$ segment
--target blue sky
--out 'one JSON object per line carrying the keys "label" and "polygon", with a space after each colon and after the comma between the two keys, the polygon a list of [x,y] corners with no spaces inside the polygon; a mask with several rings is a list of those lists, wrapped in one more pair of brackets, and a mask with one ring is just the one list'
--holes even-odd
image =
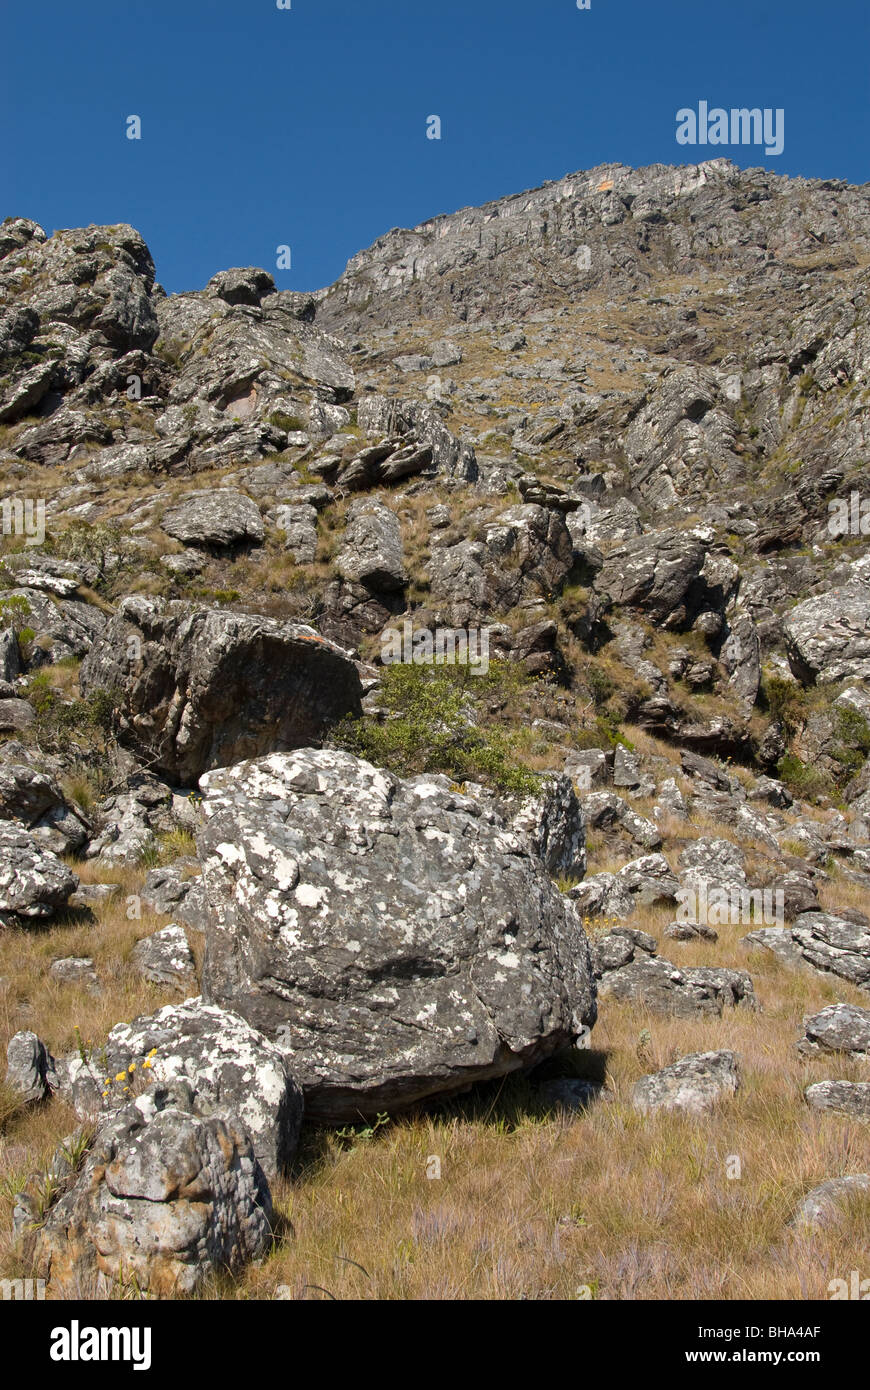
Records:
{"label": "blue sky", "polygon": [[[30,215],[48,230],[92,223],[130,222],[145,235],[167,291],[199,288],[220,268],[251,264],[269,268],[281,288],[314,289],[337,278],[351,255],[394,226],[406,226],[605,162],[683,164],[718,155],[784,173],[870,182],[869,0],[720,0],[592,0],[589,11],[577,10],[576,0],[292,0],[292,10],[278,10],[275,0],[28,0],[5,0],[0,215]],[[756,147],[692,148],[676,144],[676,111],[705,101],[715,105],[785,109],[785,149],[774,159]],[[436,113],[444,123],[440,142],[426,139],[426,119]],[[292,247],[292,269],[276,269],[277,246]],[[142,119],[142,140],[126,139],[128,114]]]}

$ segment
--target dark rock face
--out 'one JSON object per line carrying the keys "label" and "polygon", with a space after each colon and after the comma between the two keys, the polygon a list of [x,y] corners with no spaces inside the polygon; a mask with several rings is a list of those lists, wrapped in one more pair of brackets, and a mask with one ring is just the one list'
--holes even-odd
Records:
{"label": "dark rock face", "polygon": [[398,779],[346,754],[300,750],[203,777],[206,823],[199,842],[210,913],[203,985],[204,997],[240,1013],[282,1047],[305,1090],[307,1112],[314,1118],[338,1122],[391,1110],[538,1062],[566,1045],[594,1021],[595,1007],[586,940],[572,905],[557,892],[529,841],[510,829],[492,807],[452,792],[445,778]]}
{"label": "dark rock face", "polygon": [[178,785],[192,785],[204,771],[277,749],[317,744],[328,726],[346,714],[358,711],[361,691],[357,669],[344,652],[305,627],[255,617],[199,608],[189,605],[128,598],[110,624],[105,640],[95,647],[81,669],[81,684],[84,691],[101,688],[120,691],[123,741],[147,759],[159,773]]}

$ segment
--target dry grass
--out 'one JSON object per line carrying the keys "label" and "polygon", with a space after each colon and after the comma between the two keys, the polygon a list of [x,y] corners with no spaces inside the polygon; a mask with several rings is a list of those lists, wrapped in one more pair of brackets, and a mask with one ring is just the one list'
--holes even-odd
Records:
{"label": "dry grass", "polygon": [[[838,980],[788,972],[774,959],[738,946],[747,928],[723,927],[717,944],[664,942],[667,909],[647,909],[633,923],[659,937],[661,953],[678,964],[740,965],[751,970],[763,1012],[730,1009],[722,1019],[675,1020],[656,1017],[641,1008],[603,1000],[591,1050],[547,1066],[549,1074],[570,1072],[605,1080],[608,1097],[577,1117],[544,1111],[528,1078],[514,1077],[382,1127],[370,1136],[308,1131],[293,1174],[274,1187],[281,1231],[272,1256],[237,1280],[215,1279],[204,1290],[206,1297],[269,1299],[282,1284],[297,1298],[426,1299],[556,1299],[590,1295],[600,1299],[824,1299],[829,1280],[867,1269],[870,1204],[857,1204],[846,1223],[821,1235],[792,1232],[788,1219],[803,1193],[826,1178],[870,1168],[870,1131],[858,1121],[809,1111],[802,1097],[808,1083],[829,1077],[860,1079],[868,1070],[846,1059],[803,1059],[795,1048],[803,1017],[837,999],[866,1004],[868,998]],[[77,1031],[96,1048],[114,1022],[151,1011],[174,996],[139,980],[127,963],[133,943],[165,919],[126,920],[126,897],[139,889],[141,871],[102,873],[85,864],[83,878],[119,881],[122,893],[89,925],[69,919],[42,931],[8,933],[0,938],[0,1026],[3,1045],[17,1028],[33,1027],[58,1054],[76,1047]],[[737,1097],[704,1120],[639,1116],[630,1105],[631,1086],[640,1076],[690,1052],[730,1047],[741,1055],[744,1083]],[[11,1193],[77,1123],[71,1110],[57,1099],[37,1109],[21,1110],[0,1092],[0,1269],[11,1274],[18,1268],[10,1245]],[[100,998],[49,979],[51,960],[72,954],[92,955],[104,990]],[[825,885],[838,902],[852,901],[851,885]],[[741,1163],[740,1179],[727,1176],[735,1155]],[[433,1158],[440,1162],[441,1178],[429,1179]]]}

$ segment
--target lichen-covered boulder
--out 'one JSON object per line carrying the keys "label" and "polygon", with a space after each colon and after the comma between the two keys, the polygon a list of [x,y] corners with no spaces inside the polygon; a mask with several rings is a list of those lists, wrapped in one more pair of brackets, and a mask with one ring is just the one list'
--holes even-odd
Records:
{"label": "lichen-covered boulder", "polygon": [[0,926],[49,918],[67,903],[70,896],[78,886],[78,877],[52,852],[43,848],[32,834],[13,822],[0,820]]}
{"label": "lichen-covered boulder", "polygon": [[87,1062],[78,1056],[67,1059],[64,1091],[82,1118],[119,1109],[126,1101],[125,1085],[133,1086],[148,1076],[149,1084],[171,1086],[180,1080],[190,1088],[190,1103],[197,1116],[222,1115],[242,1126],[251,1139],[257,1161],[270,1179],[290,1164],[297,1145],[303,1112],[302,1094],[278,1048],[238,1016],[194,998],[111,1029],[104,1049]]}
{"label": "lichen-covered boulder", "polygon": [[512,829],[493,803],[458,794],[444,777],[399,778],[341,751],[302,750],[207,774],[203,779],[205,825],[199,841],[209,912],[203,991],[205,998],[238,1012],[283,1047],[305,1091],[307,1113],[316,1119],[340,1122],[391,1110],[538,1062],[569,1044],[595,1021],[595,1005],[587,942],[573,905],[558,892],[528,837]]}

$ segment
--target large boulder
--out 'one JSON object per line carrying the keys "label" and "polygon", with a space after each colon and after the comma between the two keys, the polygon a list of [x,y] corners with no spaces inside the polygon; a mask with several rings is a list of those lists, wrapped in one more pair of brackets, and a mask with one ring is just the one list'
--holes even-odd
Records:
{"label": "large boulder", "polygon": [[376,591],[398,591],[408,584],[408,575],[403,563],[402,540],[398,517],[392,510],[374,499],[365,499],[352,502],[347,515],[347,526],[336,561],[338,571],[342,578],[352,584],[361,584]]}
{"label": "large boulder", "polygon": [[227,488],[191,492],[183,497],[164,514],[161,524],[165,532],[185,545],[220,550],[246,545],[262,545],[265,532],[260,510],[254,501],[241,492]]}
{"label": "large boulder", "polygon": [[69,1176],[64,1193],[51,1209],[35,1240],[36,1265],[48,1275],[53,1292],[63,1297],[97,1296],[126,1282],[154,1297],[171,1297],[193,1293],[209,1273],[238,1273],[248,1261],[265,1256],[271,1243],[272,1204],[269,1189],[246,1134],[235,1122],[217,1115],[205,1119],[191,1113],[184,1083],[169,1090],[146,1092],[100,1126],[78,1174]]}
{"label": "large boulder", "polygon": [[341,1122],[392,1110],[539,1062],[571,1043],[595,1021],[595,1002],[586,939],[573,905],[559,894],[528,837],[513,830],[492,803],[459,795],[444,777],[397,778],[345,753],[305,749],[210,773],[203,778],[205,824],[199,842],[209,911],[203,997],[240,1013],[284,1049],[305,1091],[307,1113],[319,1120]]}
{"label": "large boulder", "polygon": [[344,715],[360,710],[361,686],[357,668],[342,649],[318,636],[311,628],[260,617],[207,609],[186,603],[129,598],[121,604],[105,635],[81,668],[80,683],[84,693],[100,687],[120,692],[120,738],[159,774],[175,784],[192,785],[204,771],[274,751],[319,743],[326,729]]}
{"label": "large boulder", "polygon": [[0,821],[0,926],[13,924],[20,925],[49,918],[59,909],[65,906],[79,883],[78,877],[52,852],[43,848],[31,834],[13,822]]}
{"label": "large boulder", "polygon": [[82,1119],[117,1110],[127,1102],[120,1076],[148,1075],[156,1086],[170,1086],[181,1080],[189,1087],[190,1109],[201,1118],[217,1114],[243,1127],[250,1138],[258,1162],[269,1179],[289,1166],[297,1145],[302,1118],[302,1095],[280,1050],[236,1014],[205,1004],[197,998],[162,1008],[154,1014],[114,1026],[97,1058],[86,1061],[77,1055],[67,1059],[62,1088]]}
{"label": "large boulder", "polygon": [[639,537],[616,547],[609,552],[595,580],[596,591],[609,597],[616,604],[641,610],[655,622],[670,626],[683,626],[700,605],[700,597],[692,602],[691,589],[698,589],[706,555],[706,545],[697,535],[687,531],[662,531],[649,536]]}

